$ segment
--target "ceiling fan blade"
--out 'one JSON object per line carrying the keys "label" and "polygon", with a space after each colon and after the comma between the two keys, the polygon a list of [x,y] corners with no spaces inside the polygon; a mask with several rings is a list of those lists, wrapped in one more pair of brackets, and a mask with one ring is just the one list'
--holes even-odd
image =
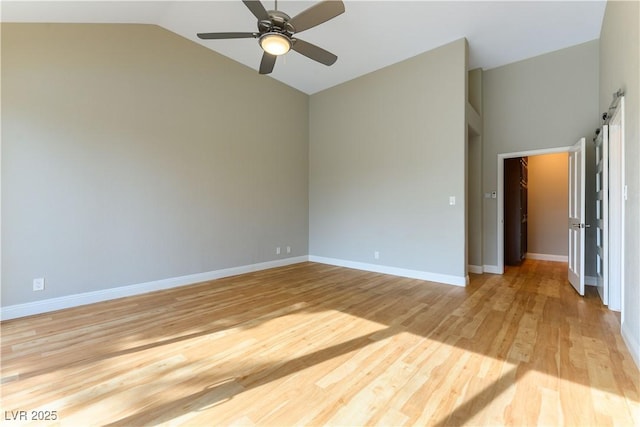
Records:
{"label": "ceiling fan blade", "polygon": [[273,71],[277,56],[264,52],[260,65],[259,72],[259,74],[268,74],[272,72]]}
{"label": "ceiling fan blade", "polygon": [[337,61],[337,56],[317,46],[299,39],[292,39],[292,49],[301,54],[311,59],[321,63],[328,66],[332,65]]}
{"label": "ceiling fan blade", "polygon": [[242,0],[246,6],[258,20],[270,20],[268,13],[260,1],[256,0]]}
{"label": "ceiling fan blade", "polygon": [[325,0],[310,7],[289,20],[289,24],[293,26],[296,32],[304,31],[327,21],[345,12],[345,8],[343,2],[339,0]]}
{"label": "ceiling fan blade", "polygon": [[197,36],[201,39],[226,39],[247,38],[256,38],[260,33],[236,32],[224,32],[222,33],[198,33]]}

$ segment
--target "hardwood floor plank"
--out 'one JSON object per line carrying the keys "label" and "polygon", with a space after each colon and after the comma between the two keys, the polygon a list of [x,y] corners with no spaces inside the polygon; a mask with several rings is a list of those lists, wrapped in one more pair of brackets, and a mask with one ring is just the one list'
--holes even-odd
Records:
{"label": "hardwood floor plank", "polygon": [[[2,322],[1,394],[3,411],[34,410],[57,411],[58,420],[51,425],[248,425],[252,426],[327,425],[487,425],[639,425],[640,375],[620,335],[620,315],[604,308],[593,288],[582,299],[566,281],[566,263],[527,260],[521,267],[507,269],[504,275],[471,275],[470,285],[463,288],[313,263],[302,263],[163,291]],[[12,420],[11,425],[30,424]]]}

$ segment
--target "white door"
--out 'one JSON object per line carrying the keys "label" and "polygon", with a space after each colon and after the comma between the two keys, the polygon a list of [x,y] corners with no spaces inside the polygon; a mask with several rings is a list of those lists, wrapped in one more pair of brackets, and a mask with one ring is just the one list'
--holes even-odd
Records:
{"label": "white door", "polygon": [[596,243],[597,247],[596,258],[597,289],[604,305],[609,305],[609,269],[608,238],[609,220],[608,216],[609,210],[609,156],[608,125],[603,125],[601,131],[598,135],[595,142],[596,156]]}
{"label": "white door", "polygon": [[568,238],[569,242],[568,261],[568,276],[569,280],[572,285],[580,295],[584,295],[584,269],[585,225],[584,221],[585,217],[585,153],[586,143],[585,138],[581,138],[571,149],[569,155],[569,223]]}
{"label": "white door", "polygon": [[624,189],[624,97],[621,97],[618,102],[618,106],[612,114],[608,125],[609,156],[609,219],[608,239],[609,248],[608,252],[609,260],[609,287],[608,308],[615,311],[622,311],[622,291],[624,279],[624,242],[625,238],[624,215],[625,210]]}

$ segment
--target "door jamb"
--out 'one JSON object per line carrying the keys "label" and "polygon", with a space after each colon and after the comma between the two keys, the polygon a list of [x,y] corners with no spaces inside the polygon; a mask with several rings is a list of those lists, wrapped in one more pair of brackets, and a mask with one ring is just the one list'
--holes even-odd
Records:
{"label": "door jamb", "polygon": [[509,158],[524,157],[569,152],[572,146],[566,146],[560,147],[505,153],[499,153],[497,156],[497,186],[496,190],[497,194],[497,263],[497,274],[504,274],[504,160]]}

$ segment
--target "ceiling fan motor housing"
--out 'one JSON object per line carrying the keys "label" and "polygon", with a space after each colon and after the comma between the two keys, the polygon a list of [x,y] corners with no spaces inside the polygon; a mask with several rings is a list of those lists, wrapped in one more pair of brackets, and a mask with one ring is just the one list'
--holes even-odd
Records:
{"label": "ceiling fan motor housing", "polygon": [[270,20],[262,20],[258,21],[258,29],[261,34],[268,32],[278,32],[283,34],[288,37],[292,36],[296,29],[289,23],[290,17],[285,13],[281,11],[276,11],[272,10],[268,12]]}

